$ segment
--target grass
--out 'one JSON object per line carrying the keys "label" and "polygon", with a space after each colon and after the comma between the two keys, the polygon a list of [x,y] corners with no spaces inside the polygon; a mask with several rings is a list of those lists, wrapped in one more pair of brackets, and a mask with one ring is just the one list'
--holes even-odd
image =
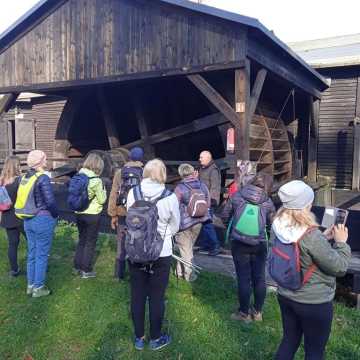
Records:
{"label": "grass", "polygon": [[[48,284],[54,292],[50,297],[37,299],[28,298],[25,294],[26,280],[24,276],[11,280],[7,275],[8,266],[6,257],[7,243],[4,233],[0,232],[0,322],[0,360],[94,360],[139,359],[209,360],[234,359],[272,359],[281,337],[281,324],[278,306],[274,295],[269,295],[264,309],[265,319],[262,324],[243,325],[229,320],[229,315],[236,306],[236,288],[233,280],[204,272],[193,285],[178,282],[172,276],[167,295],[168,301],[165,326],[174,338],[171,346],[157,353],[146,350],[140,353],[133,349],[132,341],[133,337],[132,324],[129,315],[129,288],[127,283],[119,284],[112,276],[116,243],[113,237],[102,235],[98,243],[98,256],[96,266],[98,277],[94,279],[82,280],[72,275],[72,259],[77,233],[74,227],[62,225],[57,228],[49,263]],[[360,344],[358,330],[360,326],[360,313],[341,304],[336,304],[332,335],[327,348],[327,359],[345,360],[360,359]],[[20,251],[20,267],[25,268],[25,245],[22,240]],[[303,359],[302,349],[296,359]]]}

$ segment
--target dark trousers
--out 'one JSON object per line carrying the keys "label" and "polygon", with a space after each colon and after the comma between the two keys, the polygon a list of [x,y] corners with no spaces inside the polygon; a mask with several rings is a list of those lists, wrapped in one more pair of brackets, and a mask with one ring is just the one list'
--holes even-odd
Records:
{"label": "dark trousers", "polygon": [[77,214],[76,221],[79,233],[79,239],[76,250],[74,261],[74,267],[79,270],[86,272],[91,272],[93,267],[93,261],[95,253],[96,243],[98,237],[100,222],[100,214],[95,215],[89,214]]}
{"label": "dark trousers", "polygon": [[10,265],[11,270],[15,272],[18,271],[18,263],[17,258],[18,248],[20,240],[20,234],[23,234],[24,238],[25,236],[25,232],[23,226],[19,226],[21,227],[10,228],[6,228],[6,231],[8,239],[8,257]]}
{"label": "dark trousers", "polygon": [[202,242],[202,246],[207,249],[212,250],[218,249],[220,247],[220,243],[218,239],[214,224],[213,224],[212,220],[213,214],[213,209],[209,209],[209,213],[212,219],[203,224],[200,234],[200,237]]}
{"label": "dark trousers", "polygon": [[267,255],[267,248],[265,242],[255,246],[242,244],[232,241],[232,251],[233,259],[236,271],[238,286],[239,310],[245,314],[249,313],[251,294],[254,293],[254,310],[261,313],[266,295],[265,272],[266,257]]}
{"label": "dark trousers", "polygon": [[333,315],[333,306],[331,302],[320,304],[306,304],[298,303],[279,295],[278,299],[281,311],[283,328],[283,338],[276,354],[276,360],[292,360],[301,342],[303,334],[304,336],[305,360],[321,360],[325,358],[325,348],[330,335]]}
{"label": "dark trousers", "polygon": [[161,331],[165,308],[164,301],[165,292],[168,285],[171,263],[171,256],[159,258],[154,264],[151,269],[152,273],[147,272],[138,264],[133,264],[129,263],[130,271],[131,297],[131,310],[135,331],[135,336],[140,338],[144,336],[145,332],[144,328],[145,314],[145,307],[147,298],[149,298],[150,335],[153,340],[158,339],[161,335]]}

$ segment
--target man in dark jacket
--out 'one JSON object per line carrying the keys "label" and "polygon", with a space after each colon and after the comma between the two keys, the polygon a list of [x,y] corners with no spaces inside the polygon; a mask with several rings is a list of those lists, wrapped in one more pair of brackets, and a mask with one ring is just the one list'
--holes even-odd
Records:
{"label": "man in dark jacket", "polygon": [[211,204],[210,215],[211,219],[205,223],[202,229],[202,236],[204,240],[204,248],[209,250],[209,256],[215,256],[220,253],[220,246],[214,226],[212,220],[213,213],[215,209],[219,204],[220,200],[221,184],[221,177],[219,168],[217,167],[212,158],[212,154],[208,151],[203,151],[200,155],[199,160],[200,164],[199,175],[199,179],[206,185],[209,190],[210,194]]}
{"label": "man in dark jacket", "polygon": [[[191,263],[193,258],[193,247],[202,227],[202,224],[210,219],[209,212],[204,217],[192,217],[188,211],[188,206],[193,188],[200,191],[205,195],[208,207],[210,206],[210,195],[206,186],[203,182],[199,181],[193,166],[189,164],[181,164],[178,170],[180,177],[181,175],[182,181],[175,187],[175,193],[178,199],[180,207],[181,222],[180,223],[180,231],[176,236],[176,243],[179,249],[181,257],[189,263]],[[192,281],[196,280],[196,275],[191,268],[178,262],[177,267],[177,276],[182,277],[187,281]]]}

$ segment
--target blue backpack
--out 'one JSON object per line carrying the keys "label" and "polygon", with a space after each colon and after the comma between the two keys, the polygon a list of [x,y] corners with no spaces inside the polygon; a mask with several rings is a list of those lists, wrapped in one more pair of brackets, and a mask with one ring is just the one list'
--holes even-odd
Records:
{"label": "blue backpack", "polygon": [[295,243],[287,244],[282,243],[275,235],[269,258],[268,269],[270,274],[273,279],[280,286],[286,289],[293,290],[298,290],[307,283],[316,269],[316,265],[312,264],[303,275],[301,268],[300,257],[300,250],[299,243],[308,234],[316,229],[316,227],[310,227]]}
{"label": "blue backpack", "polygon": [[68,194],[67,203],[70,209],[74,211],[85,211],[89,206],[92,199],[89,199],[88,190],[89,180],[95,178],[99,177],[88,177],[86,174],[80,173],[75,174],[70,181],[68,189]]}

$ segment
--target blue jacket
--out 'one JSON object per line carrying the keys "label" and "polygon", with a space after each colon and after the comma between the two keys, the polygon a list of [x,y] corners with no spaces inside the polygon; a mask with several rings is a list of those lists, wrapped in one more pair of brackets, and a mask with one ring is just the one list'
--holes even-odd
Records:
{"label": "blue jacket", "polygon": [[194,218],[189,215],[187,210],[187,206],[190,199],[191,191],[188,186],[196,189],[201,188],[205,195],[210,207],[210,195],[207,186],[196,178],[189,176],[177,185],[175,189],[175,193],[178,199],[180,206],[180,212],[181,218],[180,227],[180,231],[183,231],[199,223],[203,223],[211,219],[209,213],[205,216],[200,218]]}
{"label": "blue jacket", "polygon": [[[35,184],[34,194],[35,198],[35,203],[38,208],[42,211],[48,211],[52,217],[57,218],[58,216],[58,211],[54,194],[53,188],[50,182],[50,178],[45,174],[40,175]],[[31,169],[26,173],[25,178],[29,178],[37,172],[33,169]]]}

